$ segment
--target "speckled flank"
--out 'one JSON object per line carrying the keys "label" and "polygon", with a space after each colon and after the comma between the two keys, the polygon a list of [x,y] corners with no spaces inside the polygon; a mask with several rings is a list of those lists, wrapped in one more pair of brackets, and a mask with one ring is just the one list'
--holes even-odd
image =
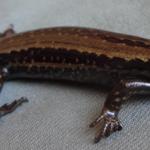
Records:
{"label": "speckled flank", "polygon": [[93,53],[99,56],[101,54],[105,55],[110,58],[118,57],[127,60],[139,59],[143,61],[148,61],[150,58],[150,42],[149,40],[133,36],[124,35],[100,30],[90,29],[84,28],[66,27],[63,27],[59,28],[54,28],[38,30],[33,31],[24,33],[17,34],[12,37],[3,39],[4,40],[0,40],[0,51],[1,53],[5,52],[9,52],[13,50],[20,51],[20,49],[26,49],[34,47],[37,48],[52,48],[59,49],[64,48],[68,51],[73,49],[76,50],[81,53],[83,52],[89,53]]}
{"label": "speckled flank", "polygon": [[[27,50],[13,51],[8,54],[6,53],[0,54],[0,64],[6,67],[8,71],[7,76],[7,78],[20,78],[18,77],[33,78],[31,77],[38,78],[58,79],[60,80],[62,79],[75,81],[92,83],[101,84],[104,86],[108,87],[108,83],[112,87],[120,78],[124,78],[128,73],[128,77],[141,77],[145,79],[150,79],[149,75],[150,73],[150,62],[144,62],[140,60],[133,60],[127,61],[121,58],[110,58],[103,55],[98,56],[93,53],[86,53],[88,52],[81,53],[76,50],[72,50],[66,51],[66,49],[36,48],[31,48]],[[107,77],[106,81],[100,79]],[[141,72],[141,68],[145,70],[144,72]]]}

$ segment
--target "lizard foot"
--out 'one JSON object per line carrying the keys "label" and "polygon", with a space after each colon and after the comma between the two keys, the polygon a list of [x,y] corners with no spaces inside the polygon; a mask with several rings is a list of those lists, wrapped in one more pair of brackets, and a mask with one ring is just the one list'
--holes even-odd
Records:
{"label": "lizard foot", "polygon": [[108,110],[104,110],[103,112],[102,110],[102,113],[95,121],[90,124],[91,129],[93,127],[94,127],[99,124],[101,127],[100,131],[99,131],[94,140],[94,143],[97,143],[102,139],[100,138],[107,137],[112,133],[116,131],[120,131],[122,128],[122,127],[119,120],[118,119],[116,114],[115,113]]}
{"label": "lizard foot", "polygon": [[0,117],[1,117],[7,114],[12,112],[19,106],[23,103],[26,102],[28,102],[28,99],[24,97],[22,97],[19,99],[14,101],[10,104],[4,104],[4,105],[0,107]]}

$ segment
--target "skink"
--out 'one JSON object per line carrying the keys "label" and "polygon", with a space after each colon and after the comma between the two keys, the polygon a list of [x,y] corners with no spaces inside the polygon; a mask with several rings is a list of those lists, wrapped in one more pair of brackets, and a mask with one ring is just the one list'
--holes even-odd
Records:
{"label": "skink", "polygon": [[[114,132],[122,129],[121,123],[118,119],[118,114],[122,105],[130,96],[140,94],[146,94],[150,93],[150,40],[134,36],[132,36],[95,29],[78,27],[55,27],[53,28],[41,29],[17,34],[11,29],[8,30],[0,34],[0,85],[2,88],[3,81],[21,78],[42,79],[73,81],[83,83],[97,84],[97,85],[108,88],[109,93],[107,97],[99,117],[97,117],[95,121],[90,124],[90,127],[94,127],[97,125],[101,126],[101,129],[96,136],[94,140],[96,144],[102,137],[106,137]],[[0,107],[0,115],[2,116],[15,110],[17,106],[28,100],[26,98],[22,98],[11,103],[13,104],[6,104]]]}

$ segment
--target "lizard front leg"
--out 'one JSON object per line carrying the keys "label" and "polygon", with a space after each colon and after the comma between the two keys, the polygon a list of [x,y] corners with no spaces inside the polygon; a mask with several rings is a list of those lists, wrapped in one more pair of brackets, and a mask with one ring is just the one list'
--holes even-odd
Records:
{"label": "lizard front leg", "polygon": [[0,33],[0,40],[2,38],[9,37],[15,34],[16,33],[14,29],[14,27],[11,23],[8,28],[2,33]]}
{"label": "lizard front leg", "polygon": [[[20,97],[22,98],[15,100],[11,103],[9,104],[5,104],[0,107],[0,117],[1,117],[7,114],[12,112],[19,106],[23,103],[26,102],[28,102],[28,99],[24,97]],[[0,91],[2,89],[3,85],[4,78],[5,74],[3,71],[0,75]]]}
{"label": "lizard front leg", "polygon": [[118,114],[120,110],[122,105],[131,95],[138,94],[142,94],[150,92],[150,83],[148,82],[136,80],[121,80],[112,90],[108,96],[104,104],[101,114],[95,121],[90,124],[90,127],[93,127],[100,124],[101,128],[97,135],[96,136],[94,141],[95,143],[99,142],[102,137],[106,137],[110,135],[112,133],[116,131],[118,131],[122,129],[122,126],[119,120],[118,119]]}

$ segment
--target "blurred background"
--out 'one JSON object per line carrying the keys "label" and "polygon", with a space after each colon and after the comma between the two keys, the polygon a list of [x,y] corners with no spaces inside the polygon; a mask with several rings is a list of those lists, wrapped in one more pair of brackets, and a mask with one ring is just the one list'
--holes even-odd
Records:
{"label": "blurred background", "polygon": [[[29,98],[30,102],[17,109],[15,112],[0,119],[0,150],[45,150],[49,149],[56,150],[73,150],[77,149],[81,150],[94,150],[117,149],[122,150],[126,149],[135,150],[147,150],[150,146],[150,116],[150,102],[147,97],[137,101],[129,102],[124,106],[119,115],[119,117],[124,127],[122,131],[115,133],[106,139],[102,139],[97,145],[93,144],[93,139],[97,129],[89,129],[88,126],[91,121],[99,114],[107,94],[102,91],[101,87],[93,88],[79,85],[65,84],[52,82],[14,81],[6,82],[0,96],[0,105],[22,96],[26,96]],[[150,38],[150,0],[67,0],[4,0],[0,0],[0,32],[2,32],[11,24],[13,24],[16,31],[19,32],[47,27],[60,26],[76,26],[89,27],[107,30],[117,32],[141,36],[146,38]]]}

